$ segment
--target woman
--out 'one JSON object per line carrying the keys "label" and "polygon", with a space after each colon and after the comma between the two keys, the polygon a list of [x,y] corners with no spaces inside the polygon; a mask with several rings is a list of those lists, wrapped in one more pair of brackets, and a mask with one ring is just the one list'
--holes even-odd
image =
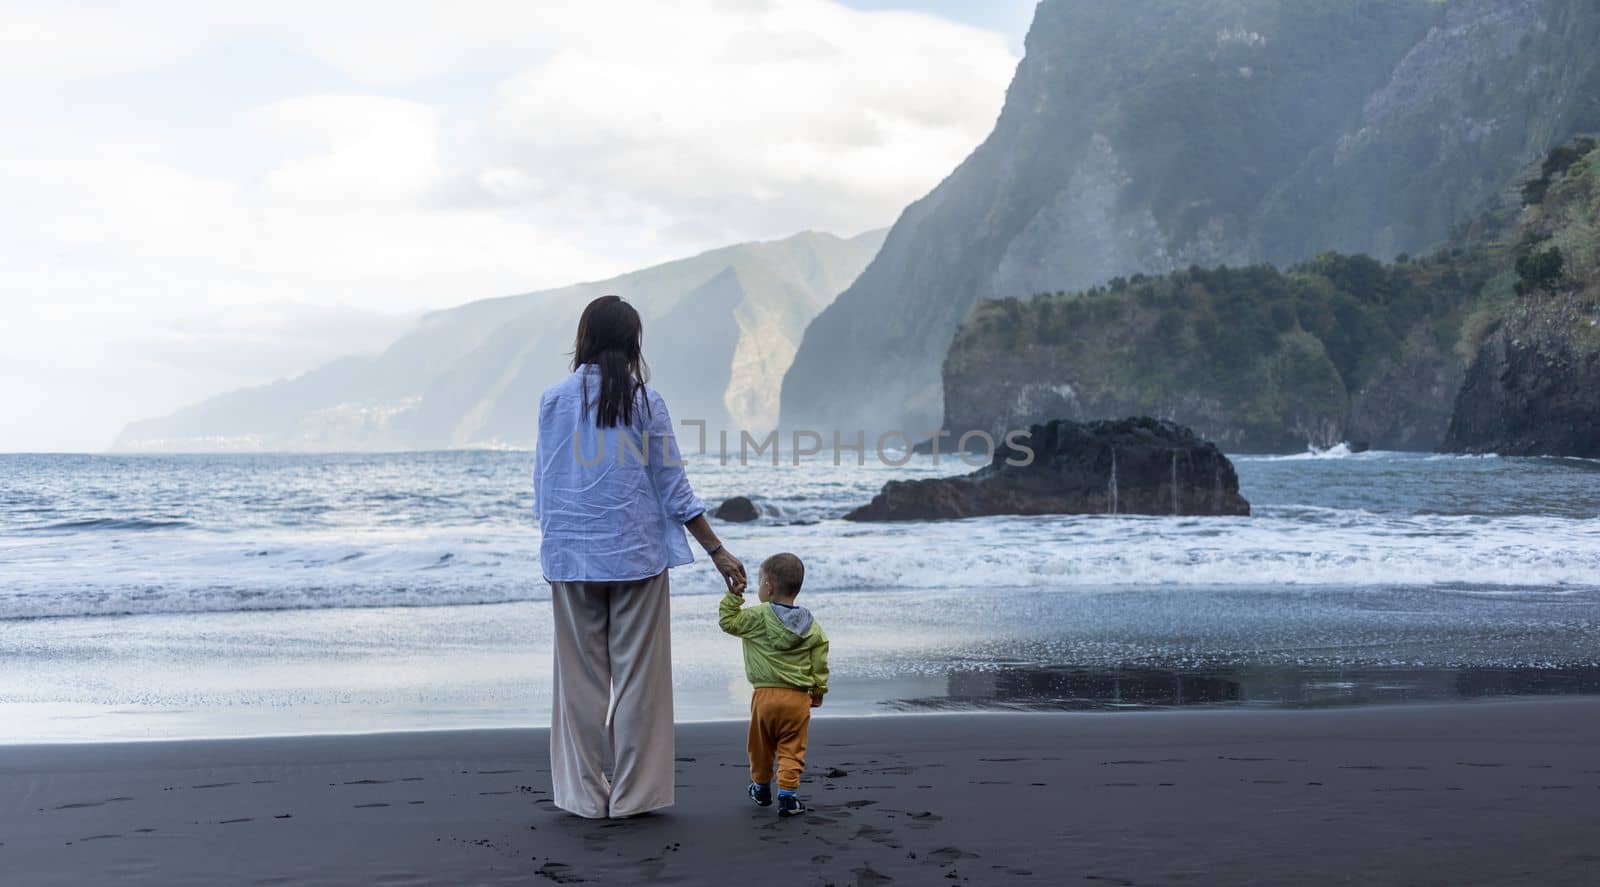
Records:
{"label": "woman", "polygon": [[[553,800],[558,807],[587,818],[627,817],[672,804],[675,795],[668,568],[693,562],[683,528],[694,535],[731,589],[745,584],[744,566],[720,543],[684,473],[666,405],[658,393],[646,386],[647,370],[641,351],[642,323],[634,307],[610,294],[590,302],[579,321],[570,376],[547,389],[541,398],[535,472],[535,505],[542,533],[541,565],[552,590],[554,625],[554,683],[550,745]],[[603,770],[608,756],[613,765],[610,781]]]}

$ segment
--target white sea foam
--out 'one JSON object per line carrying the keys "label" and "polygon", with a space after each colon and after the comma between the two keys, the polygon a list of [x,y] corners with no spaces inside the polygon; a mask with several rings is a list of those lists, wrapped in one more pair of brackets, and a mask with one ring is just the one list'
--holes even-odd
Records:
{"label": "white sea foam", "polygon": [[[1055,590],[1227,587],[1464,588],[1517,595],[1600,585],[1600,497],[1591,463],[1557,460],[1496,460],[1371,452],[1328,457],[1245,457],[1237,460],[1242,491],[1256,507],[1250,518],[1142,517],[1002,517],[933,523],[853,524],[838,518],[876,493],[884,481],[963,473],[969,466],[920,456],[901,467],[834,465],[825,458],[797,467],[719,465],[710,459],[690,463],[690,477],[710,505],[734,494],[750,495],[771,512],[750,525],[718,524],[731,550],[751,564],[782,549],[802,555],[813,590],[942,589],[968,594],[1009,587]],[[463,453],[390,456],[0,459],[0,619],[111,614],[389,606],[442,606],[547,598],[538,560],[538,532],[529,508],[527,454]],[[672,574],[680,594],[717,594],[721,584],[703,560]]]}
{"label": "white sea foam", "polygon": [[1234,461],[1259,462],[1350,459],[1354,458],[1364,460],[1380,460],[1394,458],[1409,458],[1412,454],[1391,451],[1371,450],[1357,452],[1352,450],[1348,443],[1341,443],[1325,448],[1310,447],[1305,452],[1279,455],[1245,455],[1233,457]]}
{"label": "white sea foam", "polygon": [[[780,549],[797,552],[808,562],[808,589],[843,591],[906,588],[986,591],[997,587],[1078,588],[1227,586],[1237,588],[1299,586],[1388,587],[1456,585],[1478,589],[1593,586],[1600,575],[1600,521],[1562,518],[1376,514],[1325,508],[1271,508],[1254,518],[1092,517],[995,518],[947,522],[861,525],[831,520],[796,527],[772,524],[722,528],[729,547],[752,565]],[[6,586],[0,592],[0,618],[196,611],[472,604],[547,598],[538,563],[536,531],[282,532],[207,539],[190,534],[130,533],[109,546],[99,537],[9,540],[0,553],[8,563]],[[678,594],[717,593],[721,587],[705,562],[673,572]]]}

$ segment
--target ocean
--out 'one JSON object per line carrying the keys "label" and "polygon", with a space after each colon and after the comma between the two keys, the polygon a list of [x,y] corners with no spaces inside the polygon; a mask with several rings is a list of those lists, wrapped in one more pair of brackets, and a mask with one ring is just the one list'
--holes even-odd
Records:
{"label": "ocean", "polygon": [[[1323,705],[1531,693],[1600,692],[1600,462],[1335,451],[1297,456],[1234,458],[1251,518],[1094,516],[1002,517],[931,523],[853,524],[838,519],[890,480],[970,471],[954,457],[913,456],[902,466],[817,456],[797,465],[690,458],[689,477],[707,503],[749,494],[769,512],[754,524],[717,526],[730,549],[750,564],[783,549],[807,561],[804,595],[832,636],[835,686],[826,715],[974,708],[1137,708],[1179,705]],[[372,455],[0,455],[0,742],[156,738],[543,724],[548,721],[549,590],[540,575],[528,452],[455,451]],[[673,571],[676,704],[680,720],[739,717],[746,700],[736,643],[714,627],[719,581],[706,561]]]}

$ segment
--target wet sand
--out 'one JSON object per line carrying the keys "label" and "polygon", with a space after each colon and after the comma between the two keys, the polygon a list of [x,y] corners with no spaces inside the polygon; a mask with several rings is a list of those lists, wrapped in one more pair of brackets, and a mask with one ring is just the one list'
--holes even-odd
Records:
{"label": "wet sand", "polygon": [[0,879],[9,884],[423,884],[577,883],[1010,884],[1304,883],[1591,884],[1600,877],[1600,700],[1593,697],[1302,711],[1170,711],[1117,714],[965,714],[819,719],[814,725],[806,792],[814,812],[786,821],[745,801],[742,723],[681,724],[678,733],[678,805],[663,813],[625,821],[585,821],[555,810],[549,799],[547,736],[544,730],[495,730],[180,742],[0,747]]}

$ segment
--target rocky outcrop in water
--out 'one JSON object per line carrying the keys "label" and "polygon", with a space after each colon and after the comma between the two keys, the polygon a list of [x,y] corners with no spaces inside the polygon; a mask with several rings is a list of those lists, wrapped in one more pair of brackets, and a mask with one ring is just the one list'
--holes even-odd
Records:
{"label": "rocky outcrop in water", "polygon": [[712,517],[725,521],[737,523],[742,523],[755,521],[761,516],[761,512],[750,498],[743,496],[734,496],[722,502],[712,513]]}
{"label": "rocky outcrop in water", "polygon": [[931,520],[1009,514],[1249,515],[1250,504],[1238,494],[1238,479],[1232,463],[1213,445],[1182,426],[1146,417],[1084,423],[1057,420],[1032,427],[1027,438],[997,449],[990,464],[968,475],[948,478],[889,482],[871,502],[844,515],[851,521]]}

